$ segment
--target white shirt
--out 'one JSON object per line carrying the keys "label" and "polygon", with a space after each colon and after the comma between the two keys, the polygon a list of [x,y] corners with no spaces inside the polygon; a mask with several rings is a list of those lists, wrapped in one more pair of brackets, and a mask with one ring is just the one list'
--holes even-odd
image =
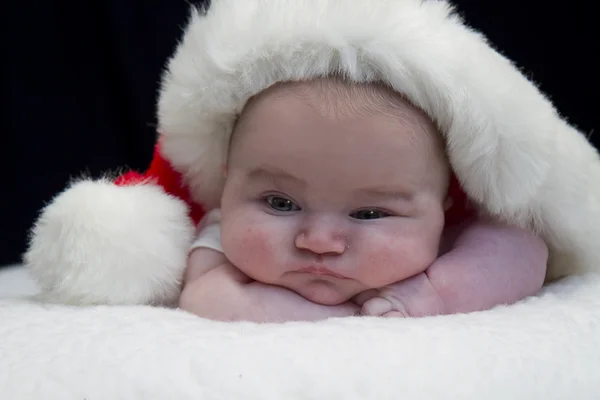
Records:
{"label": "white shirt", "polygon": [[223,250],[221,244],[220,232],[221,214],[220,209],[214,209],[205,215],[198,225],[196,238],[192,244],[190,251],[197,248],[207,248],[223,253]]}

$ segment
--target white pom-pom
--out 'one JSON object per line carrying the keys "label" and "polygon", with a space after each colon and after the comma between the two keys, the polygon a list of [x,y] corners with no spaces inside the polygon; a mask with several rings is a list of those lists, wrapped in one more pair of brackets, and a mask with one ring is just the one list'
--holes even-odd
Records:
{"label": "white pom-pom", "polygon": [[58,196],[44,209],[33,230],[29,248],[24,257],[25,263],[41,285],[43,301],[82,305],[98,304],[121,305],[150,304],[172,305],[177,301],[193,231],[193,225],[184,202],[165,193],[159,186],[148,184],[120,187],[106,180],[97,181],[85,180],[76,183]]}

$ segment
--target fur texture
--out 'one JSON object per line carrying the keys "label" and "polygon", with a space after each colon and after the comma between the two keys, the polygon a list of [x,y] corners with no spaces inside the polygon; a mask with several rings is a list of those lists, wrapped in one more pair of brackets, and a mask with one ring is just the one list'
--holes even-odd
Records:
{"label": "fur texture", "polygon": [[79,181],[55,198],[53,202],[43,211],[33,230],[31,247],[25,256],[25,262],[41,286],[43,301],[72,304],[176,304],[180,293],[180,286],[194,229],[187,214],[187,207],[181,200],[166,195],[158,186],[147,184],[119,187],[107,181]]}
{"label": "fur texture", "polygon": [[194,12],[182,42],[169,64],[162,86],[159,113],[165,156],[185,178],[196,200],[210,208],[218,205],[223,183],[221,171],[235,118],[250,97],[278,81],[295,80],[340,73],[355,81],[383,80],[425,111],[437,124],[446,138],[450,161],[468,195],[489,213],[509,222],[541,232],[553,251],[549,278],[599,269],[600,264],[600,228],[600,161],[598,154],[582,135],[564,122],[547,99],[507,60],[492,49],[481,35],[464,26],[446,2],[414,0],[373,0],[366,6],[364,1],[282,0],[271,2],[259,0],[215,0],[207,13]]}
{"label": "fur texture", "polygon": [[572,278],[554,285],[539,297],[514,306],[481,313],[414,320],[351,318],[317,323],[292,323],[281,325],[227,324],[208,321],[177,311],[146,307],[115,307],[71,308],[16,301],[0,301],[0,398],[15,400],[165,400],[243,400],[248,399],[279,400],[322,399],[369,400],[416,399],[439,400],[532,400],[597,399],[600,392],[600,298],[600,276],[590,276],[586,279]]}

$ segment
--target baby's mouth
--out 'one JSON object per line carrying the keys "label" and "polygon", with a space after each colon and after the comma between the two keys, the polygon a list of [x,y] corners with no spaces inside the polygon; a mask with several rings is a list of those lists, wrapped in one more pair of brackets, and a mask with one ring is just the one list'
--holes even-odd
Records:
{"label": "baby's mouth", "polygon": [[312,275],[327,276],[333,277],[339,279],[350,279],[345,276],[334,272],[329,269],[326,267],[322,267],[308,266],[310,267],[305,267],[298,270],[297,272],[312,274]]}

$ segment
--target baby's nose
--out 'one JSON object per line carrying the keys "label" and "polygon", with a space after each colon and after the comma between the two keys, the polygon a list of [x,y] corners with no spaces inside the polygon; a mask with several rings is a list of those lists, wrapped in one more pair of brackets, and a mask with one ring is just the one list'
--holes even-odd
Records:
{"label": "baby's nose", "polygon": [[310,251],[316,254],[323,255],[329,254],[334,255],[339,255],[345,252],[347,245],[347,238],[340,231],[335,229],[326,221],[322,221],[311,224],[297,234],[295,240],[295,244],[298,249]]}

